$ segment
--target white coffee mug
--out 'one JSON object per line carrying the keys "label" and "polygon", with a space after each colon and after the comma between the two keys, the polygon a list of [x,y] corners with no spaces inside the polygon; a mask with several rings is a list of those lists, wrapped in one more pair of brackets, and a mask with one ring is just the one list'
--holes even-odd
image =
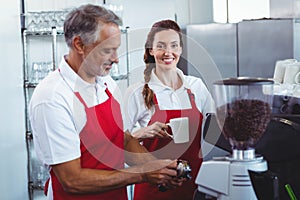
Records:
{"label": "white coffee mug", "polygon": [[174,143],[184,143],[189,142],[189,118],[187,117],[182,117],[180,118],[176,118],[170,119],[170,122],[166,124],[169,126],[170,126],[171,130],[172,130]]}
{"label": "white coffee mug", "polygon": [[283,82],[285,84],[293,84],[297,83],[298,81],[296,82],[296,81],[298,78],[296,76],[298,73],[300,69],[300,62],[294,62],[296,63],[291,63],[286,65],[286,66]]}
{"label": "white coffee mug", "polygon": [[300,84],[300,72],[298,72],[295,76],[294,81],[296,84]]}
{"label": "white coffee mug", "polygon": [[278,60],[276,63],[275,67],[274,74],[273,78],[276,83],[283,83],[284,78],[286,70],[287,65],[292,63],[296,63],[298,61],[295,59],[286,59],[284,60]]}

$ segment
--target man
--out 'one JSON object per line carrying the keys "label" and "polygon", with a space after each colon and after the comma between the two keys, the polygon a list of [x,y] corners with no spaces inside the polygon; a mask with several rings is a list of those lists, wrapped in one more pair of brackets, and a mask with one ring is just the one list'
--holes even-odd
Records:
{"label": "man", "polygon": [[[85,5],[71,11],[67,16],[64,25],[65,40],[69,48],[69,53],[63,57],[58,69],[49,75],[39,84],[35,90],[30,103],[30,119],[33,132],[35,149],[39,158],[50,170],[50,180],[46,186],[48,199],[127,199],[125,186],[137,183],[148,182],[152,184],[161,185],[171,189],[181,185],[183,181],[176,178],[176,161],[166,160],[156,160],[140,145],[138,141],[132,138],[129,133],[123,133],[122,120],[119,103],[115,99],[112,94],[116,89],[116,84],[108,75],[113,63],[118,63],[117,50],[120,45],[120,34],[119,25],[121,21],[115,14],[99,6],[91,5]],[[125,162],[133,167],[124,168]]]}

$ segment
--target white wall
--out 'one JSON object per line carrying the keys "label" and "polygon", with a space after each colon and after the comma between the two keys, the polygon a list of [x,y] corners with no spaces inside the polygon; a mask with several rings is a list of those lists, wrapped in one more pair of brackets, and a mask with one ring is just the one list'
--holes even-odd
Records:
{"label": "white wall", "polygon": [[189,22],[190,24],[205,23],[212,23],[213,21],[213,1],[211,0],[188,0],[189,6]]}
{"label": "white wall", "polygon": [[24,101],[22,83],[22,57],[21,36],[19,16],[20,10],[19,0],[12,0],[7,3],[3,4],[0,9],[0,25],[1,29],[0,36],[0,51],[1,69],[0,78],[1,82],[0,87],[1,94],[0,103],[1,110],[0,119],[1,123],[0,130],[0,193],[1,199],[10,200],[14,200],[27,199],[27,168],[25,138]]}

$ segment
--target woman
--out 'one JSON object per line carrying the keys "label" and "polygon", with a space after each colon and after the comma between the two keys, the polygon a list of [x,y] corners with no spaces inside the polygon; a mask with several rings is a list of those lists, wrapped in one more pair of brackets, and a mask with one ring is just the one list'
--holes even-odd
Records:
{"label": "woman", "polygon": [[[214,111],[214,106],[212,98],[205,85],[200,78],[184,75],[182,71],[177,67],[182,51],[183,44],[181,31],[177,23],[171,20],[162,20],[154,24],[149,32],[145,46],[144,61],[146,65],[144,72],[144,81],[129,87],[126,93],[125,109],[125,128],[132,132],[132,135],[140,140],[147,149],[157,157],[161,158],[170,157],[176,159],[187,160],[192,168],[192,180],[187,181],[180,187],[174,190],[168,190],[164,192],[158,192],[158,187],[148,184],[141,184],[135,185],[134,200],[161,199],[192,199],[196,186],[194,182],[198,171],[202,162],[201,145],[201,132],[203,119],[206,113]],[[189,142],[179,144],[175,144],[170,136],[172,132],[166,124],[173,118],[178,118],[181,117],[189,117]],[[134,128],[137,123],[141,128],[135,131]]]}

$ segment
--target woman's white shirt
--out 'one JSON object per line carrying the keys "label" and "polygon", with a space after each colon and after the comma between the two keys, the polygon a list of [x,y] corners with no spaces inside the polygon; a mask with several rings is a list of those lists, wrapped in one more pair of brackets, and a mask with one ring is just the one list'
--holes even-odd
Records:
{"label": "woman's white shirt", "polygon": [[[154,73],[153,69],[151,73],[151,78],[148,84],[149,86],[154,92],[156,96],[159,106],[160,110],[169,110],[186,109],[191,108],[191,105],[189,97],[187,93],[187,89],[190,89],[195,96],[195,100],[197,108],[205,117],[206,113],[211,113],[215,112],[215,108],[213,100],[207,88],[201,79],[193,76],[187,76],[179,69],[176,70],[183,82],[183,86],[176,90],[163,84]],[[153,106],[151,110],[146,108],[143,97],[142,92],[145,83],[143,81],[130,86],[127,90],[125,94],[124,100],[123,118],[124,122],[124,129],[132,132],[136,126],[145,127],[147,126],[154,112]]]}

